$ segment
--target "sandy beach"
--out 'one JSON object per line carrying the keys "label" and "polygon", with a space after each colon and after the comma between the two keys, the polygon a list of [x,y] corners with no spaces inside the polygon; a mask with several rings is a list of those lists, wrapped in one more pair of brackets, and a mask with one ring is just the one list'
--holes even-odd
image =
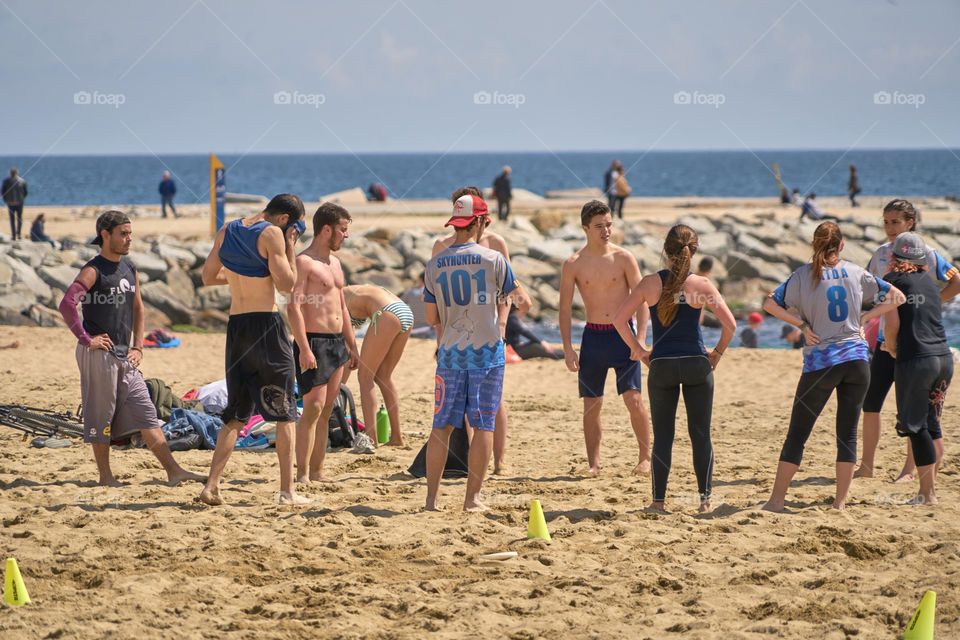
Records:
{"label": "sandy beach", "polygon": [[[902,462],[906,443],[895,435],[893,401],[885,407],[876,478],[855,480],[847,511],[833,511],[836,401],[830,401],[815,428],[782,515],[757,510],[769,494],[802,363],[798,351],[729,349],[716,372],[713,430],[715,457],[713,511],[700,515],[682,401],[665,516],[643,511],[651,498],[650,478],[630,475],[638,453],[623,403],[607,391],[601,477],[587,478],[576,376],[557,361],[528,361],[507,366],[504,398],[511,416],[506,475],[487,478],[488,513],[462,514],[464,480],[444,481],[439,499],[446,512],[424,513],[425,482],[404,472],[428,436],[432,417],[434,364],[432,342],[411,340],[396,373],[408,449],[381,448],[374,456],[337,451],[327,456],[334,484],[297,486],[316,501],[308,507],[278,507],[272,498],[279,485],[275,452],[234,452],[222,487],[229,506],[208,507],[195,500],[201,485],[165,486],[159,464],[147,450],[112,451],[114,473],[130,486],[120,489],[97,488],[91,449],[79,443],[57,450],[32,448],[12,429],[0,426],[0,543],[5,557],[16,557],[34,604],[0,609],[3,637],[70,638],[420,638],[596,638],[882,638],[901,633],[927,588],[938,592],[937,636],[960,635],[960,606],[954,596],[960,586],[960,489],[952,434],[956,431],[957,394],[948,392],[943,421],[947,450],[938,483],[938,507],[904,506],[917,485],[891,483]],[[0,351],[0,402],[76,410],[80,397],[73,338],[66,329],[0,326],[0,341],[20,340],[20,349]],[[179,349],[147,350],[142,367],[145,376],[163,378],[177,395],[223,377],[224,334],[182,334]],[[628,201],[627,215],[671,221],[684,213],[718,215],[736,208],[796,216],[796,208],[781,209],[769,200],[701,201],[693,208],[679,206],[693,198]],[[208,222],[199,206],[182,220],[137,217],[133,231],[142,236],[174,231],[180,237],[206,234]],[[359,209],[354,229],[382,225],[436,228],[443,222],[437,214]],[[47,207],[49,234],[86,233],[94,218]],[[532,499],[542,502],[553,542],[526,539],[527,517]],[[193,451],[175,454],[185,468],[206,472],[213,452]],[[878,220],[880,199],[866,198],[862,209],[823,208]],[[479,554],[515,550],[519,557],[501,563],[481,562]],[[548,205],[575,217],[578,205]],[[931,211],[928,219],[947,219],[955,212]]]}

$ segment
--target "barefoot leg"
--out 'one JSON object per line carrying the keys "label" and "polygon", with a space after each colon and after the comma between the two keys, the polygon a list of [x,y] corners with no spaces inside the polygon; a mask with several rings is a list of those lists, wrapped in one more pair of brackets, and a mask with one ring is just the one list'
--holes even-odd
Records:
{"label": "barefoot leg", "polygon": [[588,474],[593,475],[599,474],[600,468],[600,444],[602,435],[601,418],[601,410],[603,402],[603,396],[593,398],[589,397],[583,398],[584,411],[583,416],[583,426],[588,462]]}

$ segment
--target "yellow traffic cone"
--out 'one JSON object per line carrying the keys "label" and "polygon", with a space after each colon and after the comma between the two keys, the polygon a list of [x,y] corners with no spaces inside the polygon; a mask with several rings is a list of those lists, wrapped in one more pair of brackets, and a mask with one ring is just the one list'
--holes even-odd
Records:
{"label": "yellow traffic cone", "polygon": [[551,539],[546,523],[542,508],[539,500],[533,499],[531,505],[527,538],[538,538],[550,541]]}
{"label": "yellow traffic cone", "polygon": [[4,602],[13,606],[20,606],[25,604],[29,604],[31,600],[24,584],[15,558],[8,558],[6,562],[5,581],[4,598]]}
{"label": "yellow traffic cone", "polygon": [[935,607],[936,599],[936,593],[931,590],[927,590],[923,596],[921,602],[906,629],[900,637],[901,640],[933,640],[934,636]]}

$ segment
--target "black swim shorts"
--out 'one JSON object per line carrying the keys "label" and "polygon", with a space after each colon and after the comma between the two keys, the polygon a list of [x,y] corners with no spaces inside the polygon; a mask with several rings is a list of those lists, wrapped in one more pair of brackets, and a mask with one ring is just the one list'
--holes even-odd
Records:
{"label": "black swim shorts", "polygon": [[295,382],[295,362],[292,346],[280,315],[275,312],[256,312],[231,315],[228,322],[225,356],[228,403],[222,418],[225,423],[235,419],[246,423],[253,414],[254,406],[267,421],[295,421],[297,417],[294,386]]}
{"label": "black swim shorts", "polygon": [[298,391],[301,397],[310,391],[314,387],[326,385],[332,375],[349,360],[349,354],[342,334],[322,333],[307,333],[308,343],[317,363],[316,368],[312,369],[300,370],[300,352],[299,345],[294,344],[294,357],[296,364]]}

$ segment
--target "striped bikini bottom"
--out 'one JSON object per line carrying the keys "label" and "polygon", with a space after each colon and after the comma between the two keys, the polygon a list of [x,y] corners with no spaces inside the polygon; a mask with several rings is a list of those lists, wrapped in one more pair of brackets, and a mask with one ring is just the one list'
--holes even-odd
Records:
{"label": "striped bikini bottom", "polygon": [[375,336],[377,331],[377,321],[380,315],[384,312],[390,312],[398,318],[401,324],[401,332],[406,332],[411,328],[414,322],[414,316],[409,306],[405,303],[401,301],[397,301],[387,305],[373,314],[371,318],[371,324],[374,330]]}

